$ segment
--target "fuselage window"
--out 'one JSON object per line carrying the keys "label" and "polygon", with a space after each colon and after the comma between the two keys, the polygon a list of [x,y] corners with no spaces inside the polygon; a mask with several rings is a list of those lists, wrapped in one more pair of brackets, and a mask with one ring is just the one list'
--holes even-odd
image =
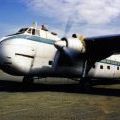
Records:
{"label": "fuselage window", "polygon": [[107,66],[107,69],[110,69],[110,66]]}
{"label": "fuselage window", "polygon": [[117,70],[119,70],[119,67],[117,67]]}
{"label": "fuselage window", "polygon": [[103,65],[100,65],[100,69],[103,69]]}

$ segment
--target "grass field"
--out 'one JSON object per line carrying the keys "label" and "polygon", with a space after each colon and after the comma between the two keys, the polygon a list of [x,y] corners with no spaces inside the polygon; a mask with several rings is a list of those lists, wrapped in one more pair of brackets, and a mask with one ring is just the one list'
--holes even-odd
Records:
{"label": "grass field", "polygon": [[[21,78],[17,78],[13,77],[3,74],[1,74],[0,89],[0,120],[120,120],[120,81],[110,81],[106,82],[96,81],[93,87],[89,89],[82,89],[75,81],[74,83],[68,80],[58,79],[49,79],[43,80],[39,82],[29,86],[25,86],[21,83],[19,82],[15,82],[15,80],[21,81]],[[13,81],[9,81],[7,80],[12,80]]]}

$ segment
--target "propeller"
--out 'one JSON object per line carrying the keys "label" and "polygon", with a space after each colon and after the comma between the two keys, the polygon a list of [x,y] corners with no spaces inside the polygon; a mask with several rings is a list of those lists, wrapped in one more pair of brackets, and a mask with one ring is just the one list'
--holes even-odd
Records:
{"label": "propeller", "polygon": [[[54,45],[57,49],[57,50],[54,60],[54,66],[52,67],[57,68],[57,66],[60,66],[58,65],[60,60],[61,60],[62,57],[63,59],[63,55],[66,55],[64,56],[68,58],[72,61],[71,62],[73,61],[72,56],[68,48],[67,47],[67,42],[65,40],[61,39],[61,40],[55,42]],[[68,62],[69,62],[69,61],[68,60]]]}
{"label": "propeller", "polygon": [[64,37],[60,40],[55,42],[54,44],[55,48],[57,48],[58,51],[56,52],[55,59],[56,59],[55,62],[55,66],[57,66],[58,61],[62,53],[63,53],[72,60],[73,59],[72,54],[68,48],[68,44],[66,36],[67,36],[67,35],[70,31],[74,23],[75,22],[73,18],[75,18],[74,14],[75,16],[75,14],[73,13],[77,12],[75,11],[76,12],[72,13],[73,14],[69,16],[65,27],[64,35],[62,35],[66,37]]}
{"label": "propeller", "polygon": [[67,21],[67,23],[65,27],[65,28],[64,34],[65,38],[70,31],[74,23],[75,22],[73,18],[74,18],[74,16],[70,15]]}
{"label": "propeller", "polygon": [[62,38],[62,39],[54,43],[54,46],[61,52],[62,52],[69,57],[72,58],[70,50],[68,48],[68,43],[66,38]]}
{"label": "propeller", "polygon": [[73,17],[74,14],[73,14],[69,16],[65,27],[64,36],[63,34],[64,37],[60,40],[55,42],[54,45],[58,50],[59,52],[63,52],[68,56],[70,57],[71,56],[69,51],[67,47],[68,46],[67,39],[68,38],[66,38],[68,33],[69,33],[71,28],[72,28],[74,22]]}

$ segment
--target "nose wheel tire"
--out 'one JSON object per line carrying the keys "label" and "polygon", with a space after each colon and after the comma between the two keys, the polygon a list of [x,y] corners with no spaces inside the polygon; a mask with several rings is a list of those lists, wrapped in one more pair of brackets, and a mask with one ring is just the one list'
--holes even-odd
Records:
{"label": "nose wheel tire", "polygon": [[24,76],[23,81],[23,83],[28,85],[33,84],[34,80],[32,76]]}

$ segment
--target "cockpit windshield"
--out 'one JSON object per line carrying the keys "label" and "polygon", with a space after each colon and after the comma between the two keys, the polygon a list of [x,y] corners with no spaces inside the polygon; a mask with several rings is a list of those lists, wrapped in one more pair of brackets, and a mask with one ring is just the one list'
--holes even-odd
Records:
{"label": "cockpit windshield", "polygon": [[24,28],[20,29],[17,33],[22,33],[26,32],[28,28]]}
{"label": "cockpit windshield", "polygon": [[25,32],[29,29],[27,28],[24,28],[20,29],[17,33],[8,35],[9,36],[20,34],[26,33]]}
{"label": "cockpit windshield", "polygon": [[39,37],[40,32],[39,34],[40,31],[34,28],[23,28],[21,29],[17,32],[17,33],[9,35],[8,36],[20,34],[24,34],[24,33],[32,35],[38,35]]}
{"label": "cockpit windshield", "polygon": [[36,29],[30,28],[24,28],[20,29],[17,33],[18,34],[22,34],[26,32],[27,33],[32,35],[36,35]]}

